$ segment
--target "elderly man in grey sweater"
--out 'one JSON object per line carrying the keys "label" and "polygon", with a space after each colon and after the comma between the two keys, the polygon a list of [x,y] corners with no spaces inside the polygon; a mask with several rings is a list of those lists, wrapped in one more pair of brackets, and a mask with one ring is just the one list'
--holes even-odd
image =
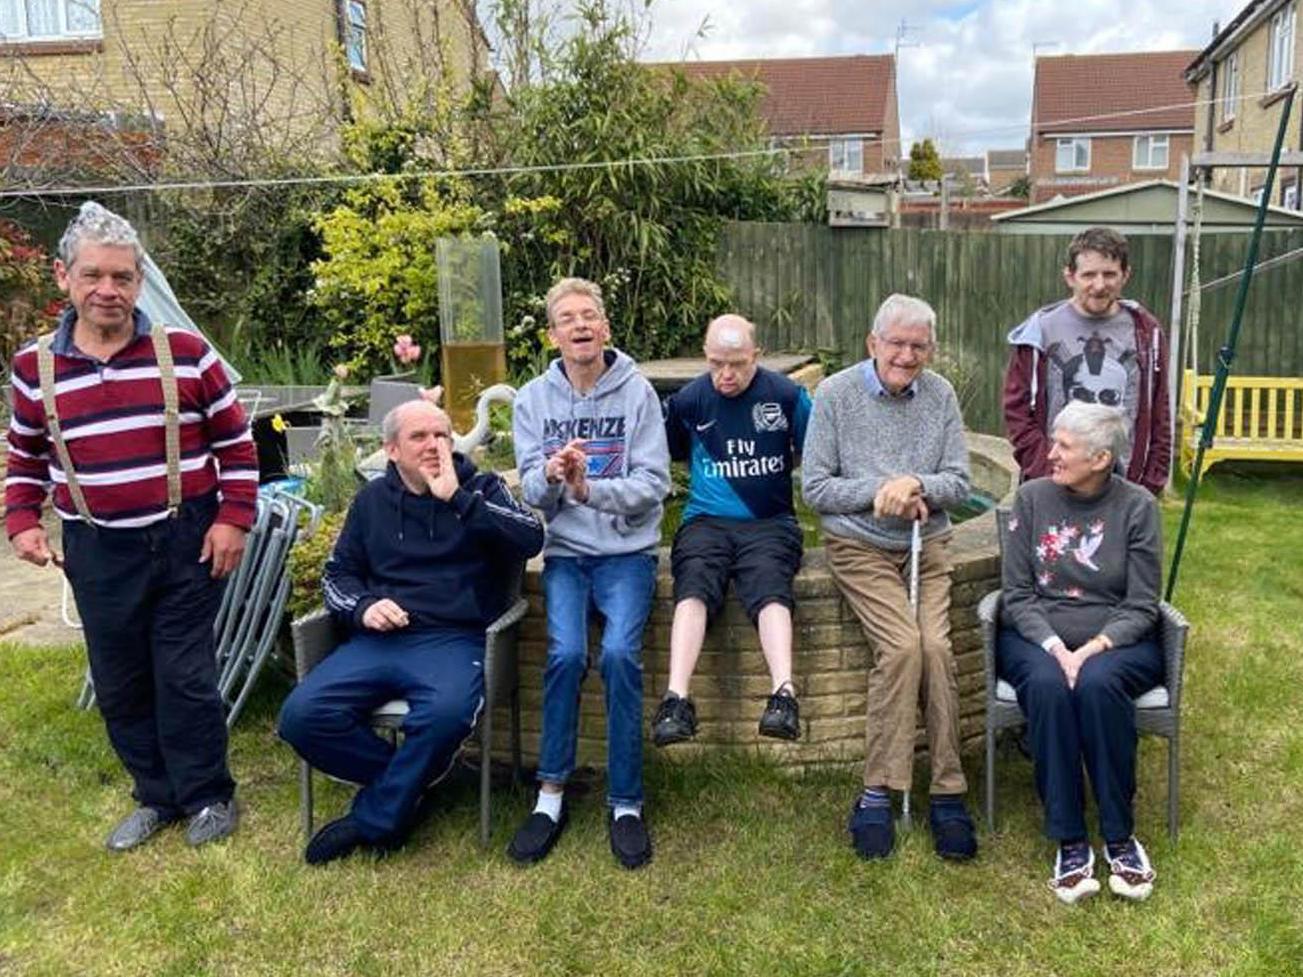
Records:
{"label": "elderly man in grey sweater", "polygon": [[[893,294],[879,307],[867,343],[868,359],[837,374],[818,386],[805,446],[803,496],[821,516],[830,571],[876,652],[868,679],[864,789],[852,808],[849,828],[856,851],[866,859],[887,857],[895,846],[890,790],[910,790],[917,706],[923,705],[931,765],[930,822],[937,854],[956,861],[973,858],[977,849],[973,825],[964,805],[966,783],[959,756],[959,698],[949,634],[950,574],[948,509],[962,504],[969,495],[968,458],[956,392],[943,377],[925,368],[935,348],[935,312],[924,300]],[[908,591],[912,522],[920,521],[922,548],[919,564],[917,613],[911,608]]]}

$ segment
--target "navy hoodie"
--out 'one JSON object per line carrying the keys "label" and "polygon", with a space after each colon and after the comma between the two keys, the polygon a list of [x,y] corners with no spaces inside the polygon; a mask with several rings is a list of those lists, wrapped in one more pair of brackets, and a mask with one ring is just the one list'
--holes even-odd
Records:
{"label": "navy hoodie", "polygon": [[337,618],[360,631],[365,611],[378,600],[390,598],[409,614],[411,628],[484,628],[505,610],[509,595],[509,576],[523,561],[541,551],[544,527],[534,514],[515,500],[497,475],[480,472],[460,453],[452,455],[460,486],[447,503],[430,494],[417,495],[408,490],[392,462],[382,478],[374,479],[357,493],[324,572],[323,589],[326,606]]}

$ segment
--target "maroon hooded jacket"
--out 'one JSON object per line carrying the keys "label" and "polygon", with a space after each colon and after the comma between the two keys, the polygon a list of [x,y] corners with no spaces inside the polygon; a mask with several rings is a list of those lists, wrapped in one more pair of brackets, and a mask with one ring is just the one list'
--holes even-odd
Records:
{"label": "maroon hooded jacket", "polygon": [[[1122,299],[1121,304],[1134,320],[1140,387],[1129,465],[1124,477],[1160,495],[1167,483],[1172,455],[1172,426],[1168,395],[1168,342],[1159,321],[1139,303]],[[1042,317],[1062,306],[1062,301],[1038,310],[1009,333],[1008,340],[1013,348],[1004,383],[1003,406],[1006,430],[1024,481],[1049,475],[1048,451],[1050,444],[1046,389],[1047,362],[1044,352]]]}

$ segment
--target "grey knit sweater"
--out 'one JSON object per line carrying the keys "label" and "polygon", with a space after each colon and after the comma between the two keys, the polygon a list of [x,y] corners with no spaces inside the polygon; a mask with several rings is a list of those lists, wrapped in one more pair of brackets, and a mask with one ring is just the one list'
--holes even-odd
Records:
{"label": "grey knit sweater", "polygon": [[874,518],[873,501],[882,483],[895,475],[914,475],[921,481],[930,516],[921,533],[925,539],[947,532],[951,523],[945,510],[963,503],[969,496],[968,454],[958,400],[948,380],[925,369],[912,384],[913,395],[879,396],[871,392],[864,373],[867,364],[858,364],[833,375],[818,386],[803,452],[802,494],[807,503],[822,516],[822,529],[831,534],[865,541],[885,549],[902,550],[910,547],[911,522],[897,517]]}
{"label": "grey knit sweater", "polygon": [[1151,635],[1157,621],[1162,552],[1160,516],[1155,498],[1146,490],[1113,475],[1100,492],[1089,497],[1074,494],[1045,477],[1025,483],[1018,490],[1003,548],[1002,608],[1019,634],[1040,645],[1057,636],[1072,650],[1102,632],[1117,646],[1132,645]]}

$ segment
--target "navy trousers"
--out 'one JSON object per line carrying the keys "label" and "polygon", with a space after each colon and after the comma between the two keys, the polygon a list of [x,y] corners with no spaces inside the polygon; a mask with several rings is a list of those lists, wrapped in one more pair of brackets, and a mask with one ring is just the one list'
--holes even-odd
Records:
{"label": "navy trousers", "polygon": [[63,526],[65,568],[83,626],[97,702],[114,750],[134,781],[134,798],[169,820],[197,812],[206,805],[230,800],[235,787],[227,765],[227,728],[217,685],[213,627],[224,583],[210,578],[211,563],[199,563],[202,541],[216,513],[217,501],[212,498],[184,503],[175,517],[136,529],[103,529],[68,519]]}
{"label": "navy trousers", "polygon": [[[460,746],[471,733],[484,703],[483,631],[440,629],[433,630],[356,633],[315,668],[287,697],[280,715],[279,734],[315,769],[361,786],[353,801],[352,815],[364,837],[373,842],[399,840],[405,835],[423,791],[450,770]],[[403,739],[397,748],[372,730],[368,716],[377,707],[395,698],[407,699],[410,710],[402,725]]]}
{"label": "navy trousers", "polygon": [[1045,835],[1057,841],[1085,839],[1083,760],[1095,795],[1103,837],[1107,841],[1122,841],[1132,836],[1137,737],[1133,699],[1164,681],[1162,650],[1152,641],[1112,649],[1089,658],[1079,672],[1075,689],[1069,689],[1060,665],[1041,646],[1027,641],[1013,629],[1001,629],[997,646],[997,672],[1016,689],[1019,704],[1027,718],[1037,789],[1045,810]]}

